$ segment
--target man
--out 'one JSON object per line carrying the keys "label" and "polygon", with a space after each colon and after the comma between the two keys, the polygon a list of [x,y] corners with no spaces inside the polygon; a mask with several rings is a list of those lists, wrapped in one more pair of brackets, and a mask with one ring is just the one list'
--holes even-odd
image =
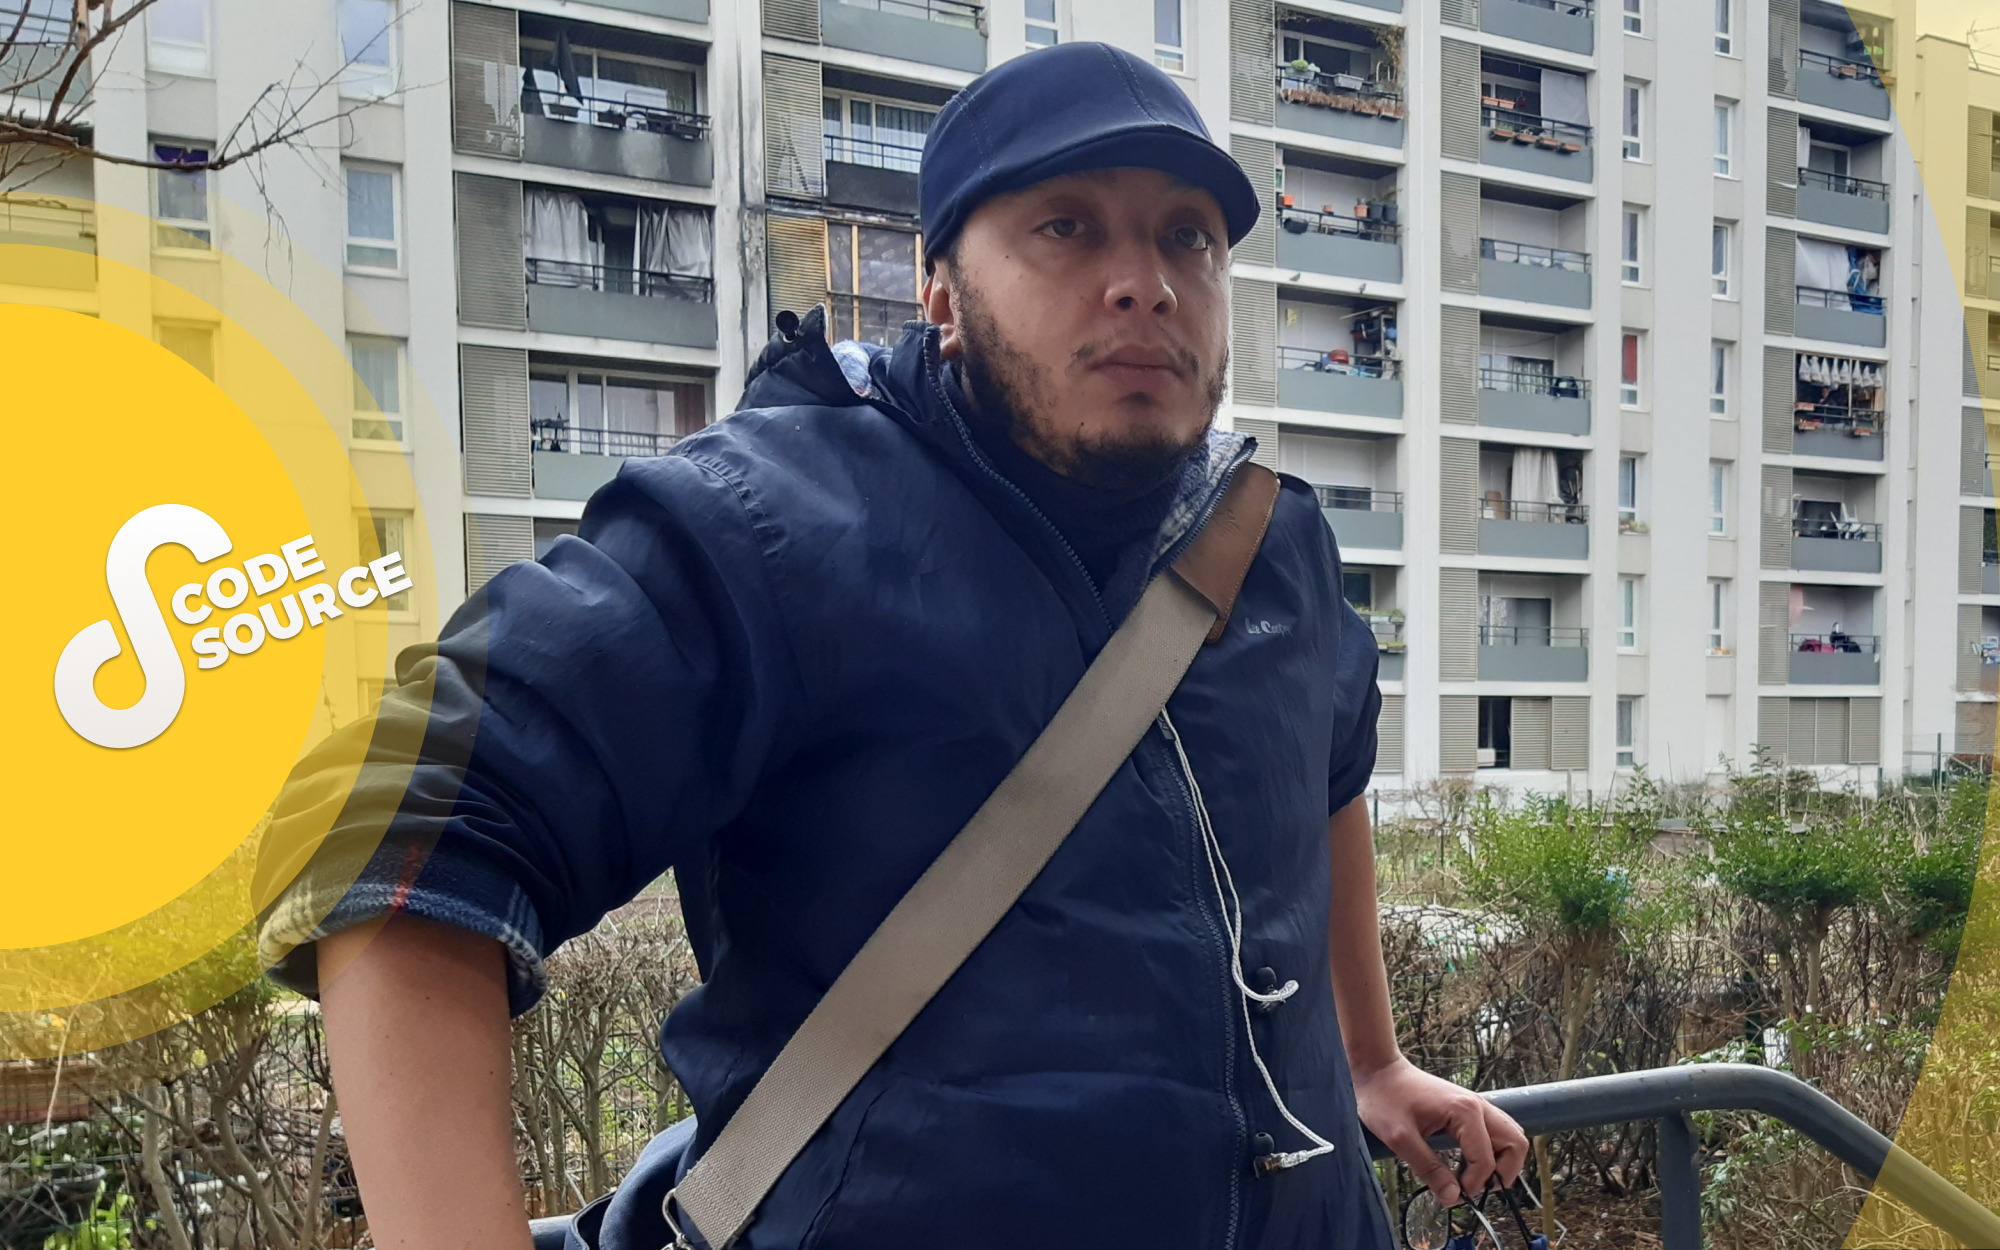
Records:
{"label": "man", "polygon": [[[381,719],[390,730],[429,726],[414,759],[375,758],[330,843],[400,809],[363,877],[322,922],[310,870],[266,924],[281,979],[310,988],[317,970],[344,1124],[379,1247],[525,1247],[509,1127],[507,1015],[536,997],[541,958],[673,866],[704,983],[666,1021],[661,1044],[698,1117],[661,1138],[615,1196],[577,1221],[571,1245],[654,1250],[671,1240],[659,1209],[855,951],[1034,740],[1148,582],[1194,536],[1252,447],[1212,427],[1226,363],[1229,249],[1255,222],[1260,197],[1170,79],[1147,63],[1102,45],[1069,45],[1010,61],[958,94],[936,120],[922,170],[926,315],[890,350],[827,346],[817,310],[765,350],[738,413],[655,460],[629,462],[542,561],[506,569],[460,609],[435,647],[408,653]],[[1417,1071],[1397,1052],[1379,943],[1364,787],[1375,751],[1375,643],[1339,593],[1339,556],[1309,487],[1288,478],[1222,640],[1202,650],[1166,709],[1033,884],[785,1171],[738,1246],[866,1250],[1008,1247],[1387,1247],[1390,1235],[1360,1134],[1365,1123],[1449,1200],[1460,1184],[1423,1139],[1447,1131],[1464,1147],[1466,1188],[1515,1177],[1527,1149],[1518,1127],[1479,1098]],[[327,801],[312,759],[294,785]]]}

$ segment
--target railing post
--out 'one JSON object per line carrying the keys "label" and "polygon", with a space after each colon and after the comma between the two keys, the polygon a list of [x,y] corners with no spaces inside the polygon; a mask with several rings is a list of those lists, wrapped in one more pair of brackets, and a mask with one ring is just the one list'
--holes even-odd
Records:
{"label": "railing post", "polygon": [[1693,1126],[1687,1114],[1677,1112],[1658,1119],[1658,1176],[1661,1199],[1662,1250],[1701,1250],[1703,1242],[1700,1224],[1700,1187]]}

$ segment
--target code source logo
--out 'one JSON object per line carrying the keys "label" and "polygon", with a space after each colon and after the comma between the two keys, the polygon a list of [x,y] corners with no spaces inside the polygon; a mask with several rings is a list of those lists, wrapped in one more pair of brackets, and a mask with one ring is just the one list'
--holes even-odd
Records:
{"label": "code source logo", "polygon": [[[144,691],[136,703],[124,708],[109,707],[94,691],[99,670],[123,650],[111,620],[102,618],[73,635],[54,667],[54,689],[60,715],[79,736],[103,748],[131,749],[155,740],[173,724],[185,701],[187,673],[145,571],[149,559],[161,546],[180,545],[204,566],[231,552],[233,543],[212,516],[192,506],[168,503],[145,508],[123,523],[111,542],[104,566],[108,588],[144,679]],[[269,598],[195,632],[188,643],[199,670],[217,669],[233,656],[251,656],[269,640],[288,641],[343,615],[340,603],[357,610],[412,588],[399,551],[347,569],[336,578],[310,580],[327,569],[309,533],[268,552],[213,570],[204,581],[184,583],[169,596],[173,614],[182,625],[201,626],[212,617],[291,586],[280,598]]]}

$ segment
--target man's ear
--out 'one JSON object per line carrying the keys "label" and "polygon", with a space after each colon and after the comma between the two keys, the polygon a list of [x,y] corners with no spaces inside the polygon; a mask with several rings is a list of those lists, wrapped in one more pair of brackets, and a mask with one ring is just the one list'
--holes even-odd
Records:
{"label": "man's ear", "polygon": [[934,262],[920,289],[920,301],[925,319],[940,328],[940,356],[944,359],[953,359],[961,352],[962,346],[953,299],[953,283],[949,262],[941,258]]}

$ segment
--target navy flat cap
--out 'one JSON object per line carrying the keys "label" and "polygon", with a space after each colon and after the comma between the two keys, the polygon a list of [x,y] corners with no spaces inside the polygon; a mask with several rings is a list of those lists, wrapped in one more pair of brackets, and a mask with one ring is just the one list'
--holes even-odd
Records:
{"label": "navy flat cap", "polygon": [[920,201],[926,258],[947,247],[971,212],[984,200],[1065,174],[1100,168],[1133,167],[1160,170],[1209,191],[1221,205],[1232,247],[1253,227],[1261,209],[1261,194],[1231,155],[1214,142],[1194,105],[1169,76],[1152,64],[1111,45],[1085,42],[1050,47],[1014,58],[980,76],[946,102],[929,131],[920,167]]}

